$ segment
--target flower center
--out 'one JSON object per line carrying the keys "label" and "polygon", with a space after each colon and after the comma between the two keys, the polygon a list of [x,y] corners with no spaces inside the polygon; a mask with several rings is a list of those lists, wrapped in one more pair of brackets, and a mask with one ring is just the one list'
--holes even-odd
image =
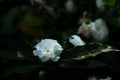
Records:
{"label": "flower center", "polygon": [[51,51],[48,49],[46,49],[45,52],[48,53]]}

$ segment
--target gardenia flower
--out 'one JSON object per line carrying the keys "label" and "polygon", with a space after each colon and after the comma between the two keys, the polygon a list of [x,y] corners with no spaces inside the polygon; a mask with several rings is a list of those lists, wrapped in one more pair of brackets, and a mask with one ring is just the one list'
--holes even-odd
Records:
{"label": "gardenia flower", "polygon": [[35,46],[36,50],[33,50],[33,54],[34,56],[38,56],[38,58],[40,58],[42,62],[45,62],[49,60],[56,61],[54,62],[58,61],[59,58],[60,60],[60,54],[62,53],[63,49],[61,45],[55,40],[51,39],[43,39]]}
{"label": "gardenia flower", "polygon": [[86,44],[80,37],[76,35],[72,35],[69,39],[69,42],[75,46],[75,47],[78,46],[82,46]]}

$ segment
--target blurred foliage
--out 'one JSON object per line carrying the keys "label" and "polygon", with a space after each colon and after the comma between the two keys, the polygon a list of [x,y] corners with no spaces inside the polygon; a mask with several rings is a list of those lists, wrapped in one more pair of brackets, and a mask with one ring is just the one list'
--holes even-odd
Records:
{"label": "blurred foliage", "polygon": [[116,0],[104,0],[105,3],[109,6],[114,6],[116,2]]}
{"label": "blurred foliage", "polygon": [[3,20],[3,22],[2,29],[3,27],[2,32],[3,30],[5,34],[6,32],[6,28],[8,33],[12,33],[13,31],[13,22],[16,17],[17,15],[18,17],[19,11],[18,12],[19,8],[17,7],[14,8],[7,13],[9,14],[6,14]]}
{"label": "blurred foliage", "polygon": [[[37,75],[38,80],[43,76],[38,76],[38,71],[45,70],[45,71],[54,70],[69,69],[73,69],[84,70],[93,69],[104,67],[114,71],[115,69],[119,70],[120,69],[119,60],[120,56],[118,55],[119,51],[116,50],[120,48],[120,40],[119,36],[120,32],[120,22],[119,18],[120,10],[120,1],[118,0],[104,0],[107,6],[106,10],[102,12],[99,12],[96,7],[95,0],[92,0],[88,2],[88,0],[75,0],[73,1],[75,6],[75,11],[70,13],[66,10],[65,4],[67,0],[45,0],[45,1],[44,4],[35,2],[33,0],[33,4],[31,4],[30,0],[4,0],[0,1],[0,8],[5,8],[0,10],[1,13],[0,18],[0,46],[1,44],[0,53],[0,71],[2,74],[0,78],[2,80],[9,80],[6,78],[10,78],[10,80],[13,80],[13,76],[16,79],[14,75],[19,75],[27,73],[26,75],[33,72],[34,71]],[[69,41],[65,41],[73,34],[76,34],[77,29],[79,26],[78,22],[80,18],[84,11],[88,11],[90,14],[91,19],[104,18],[107,23],[109,30],[110,34],[109,35],[109,39],[107,42],[99,44],[95,43],[87,42],[86,41],[87,45],[78,47],[74,47],[66,43]],[[50,38],[58,40],[58,41],[65,49],[61,55],[61,59],[57,62],[53,62],[49,61],[45,63],[42,63],[38,58],[34,57],[32,52],[34,49],[34,45],[42,39],[44,39],[45,38]],[[115,54],[113,55],[109,58],[110,57],[106,56],[111,54]],[[32,78],[28,80],[33,80]],[[110,47],[111,45],[111,48],[107,48]],[[107,59],[109,60],[104,60]]]}

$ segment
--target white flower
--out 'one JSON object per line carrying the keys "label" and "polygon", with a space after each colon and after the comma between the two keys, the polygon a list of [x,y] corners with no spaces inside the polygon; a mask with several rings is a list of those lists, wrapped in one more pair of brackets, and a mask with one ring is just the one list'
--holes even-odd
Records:
{"label": "white flower", "polygon": [[82,22],[82,25],[78,28],[78,32],[76,33],[81,34],[86,38],[93,38],[94,41],[102,42],[105,41],[108,36],[109,32],[106,24],[104,20],[102,19],[96,19],[93,23],[92,21],[88,24],[84,22]]}
{"label": "white flower", "polygon": [[82,46],[86,44],[80,37],[76,35],[72,35],[69,39],[69,42],[75,46],[75,47],[78,46]]}
{"label": "white flower", "polygon": [[59,58],[60,60],[60,54],[62,53],[63,49],[61,45],[55,40],[51,39],[43,39],[35,46],[36,50],[33,50],[33,54],[34,56],[38,56],[41,60],[43,62],[45,62],[49,60],[56,61],[54,62],[58,61]]}
{"label": "white flower", "polygon": [[100,11],[104,11],[105,9],[105,2],[102,0],[96,0],[96,5],[97,7]]}

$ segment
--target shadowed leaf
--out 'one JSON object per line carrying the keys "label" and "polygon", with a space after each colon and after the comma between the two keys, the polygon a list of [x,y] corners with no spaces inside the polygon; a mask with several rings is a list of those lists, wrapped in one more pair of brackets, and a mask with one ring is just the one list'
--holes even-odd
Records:
{"label": "shadowed leaf", "polygon": [[86,44],[88,45],[76,47],[63,52],[62,54],[63,54],[61,58],[61,60],[65,61],[70,60],[82,60],[90,57],[94,57],[102,53],[113,51],[118,51],[116,49],[112,49],[111,46],[100,44]]}
{"label": "shadowed leaf", "polygon": [[18,65],[8,68],[4,74],[4,77],[11,75],[9,74],[18,73],[26,73],[34,70],[39,68],[39,65],[29,65],[25,66]]}
{"label": "shadowed leaf", "polygon": [[19,7],[13,7],[15,8],[11,9],[10,10],[5,16],[3,19],[2,31],[5,33],[7,32],[9,34],[13,32],[13,22],[16,17],[19,13]]}

